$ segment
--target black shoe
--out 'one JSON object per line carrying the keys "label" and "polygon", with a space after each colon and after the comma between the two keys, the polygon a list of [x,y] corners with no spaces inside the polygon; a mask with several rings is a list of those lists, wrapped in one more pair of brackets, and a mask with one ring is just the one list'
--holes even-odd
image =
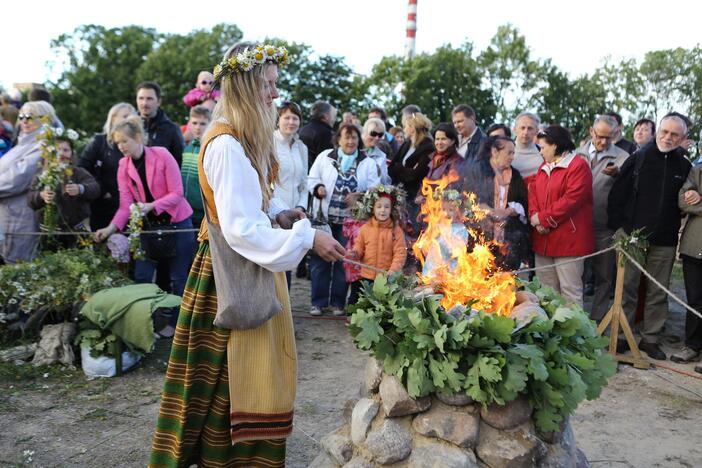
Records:
{"label": "black shoe", "polygon": [[646,352],[649,357],[656,360],[666,360],[667,358],[666,354],[662,351],[658,344],[652,343],[647,343],[642,341],[639,345],[639,350]]}

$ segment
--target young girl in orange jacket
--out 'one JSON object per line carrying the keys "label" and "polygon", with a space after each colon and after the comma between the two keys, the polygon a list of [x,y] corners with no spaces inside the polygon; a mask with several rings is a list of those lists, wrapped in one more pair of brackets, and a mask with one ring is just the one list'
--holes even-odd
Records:
{"label": "young girl in orange jacket", "polygon": [[[393,273],[399,272],[403,269],[407,256],[407,246],[400,221],[400,214],[404,206],[404,192],[393,186],[380,185],[367,191],[360,205],[358,216],[370,220],[361,228],[350,255],[354,259],[366,265]],[[373,280],[380,273],[372,268],[361,267],[361,279],[351,283],[351,291],[348,304],[356,304],[364,280]]]}

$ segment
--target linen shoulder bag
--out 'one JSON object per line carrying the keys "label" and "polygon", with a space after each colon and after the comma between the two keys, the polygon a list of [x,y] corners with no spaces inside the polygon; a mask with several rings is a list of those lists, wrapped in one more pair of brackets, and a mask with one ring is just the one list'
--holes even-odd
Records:
{"label": "linen shoulder bag", "polygon": [[257,328],[282,310],[282,306],[276,295],[274,276],[272,272],[245,258],[232,249],[224,237],[219,225],[211,222],[206,201],[203,205],[206,217],[211,255],[211,259],[217,298],[217,312],[213,323],[216,326],[229,329],[243,330]]}

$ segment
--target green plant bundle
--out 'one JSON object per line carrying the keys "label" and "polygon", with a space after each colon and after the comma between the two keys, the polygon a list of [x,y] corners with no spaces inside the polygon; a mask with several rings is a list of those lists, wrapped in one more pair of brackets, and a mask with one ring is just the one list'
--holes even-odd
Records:
{"label": "green plant bundle", "polygon": [[535,410],[535,423],[542,432],[555,431],[567,415],[572,414],[583,399],[596,399],[616,368],[614,360],[601,350],[609,343],[607,337],[597,337],[594,324],[580,307],[569,305],[550,288],[541,286],[538,280],[525,284],[526,289],[536,294],[548,317],[537,316],[518,326],[508,317],[471,310],[471,304],[467,304],[466,312],[453,310],[448,313],[441,308],[435,295],[417,301],[409,294],[416,283],[397,274],[389,278],[379,275],[373,284],[365,285],[358,303],[351,307],[352,315],[349,329],[359,350],[368,350],[383,363],[385,372],[399,378],[414,399],[438,391],[451,394],[464,392],[476,401],[484,405],[495,403],[503,405],[521,394],[527,395]]}
{"label": "green plant bundle", "polygon": [[74,341],[78,347],[89,347],[91,357],[96,358],[103,356],[114,358],[117,356],[117,337],[109,330],[100,329],[98,326],[87,320],[84,320],[79,323],[79,332]]}
{"label": "green plant bundle", "polygon": [[19,311],[25,314],[30,314],[39,310],[48,310],[55,314],[67,314],[80,302],[86,300],[94,293],[105,288],[123,286],[132,282],[119,270],[115,261],[90,249],[69,249],[45,254],[30,262],[0,267],[0,315]]}

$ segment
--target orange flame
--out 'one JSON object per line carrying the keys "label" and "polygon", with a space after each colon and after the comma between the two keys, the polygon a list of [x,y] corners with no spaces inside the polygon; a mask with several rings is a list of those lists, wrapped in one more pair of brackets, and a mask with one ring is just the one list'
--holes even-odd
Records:
{"label": "orange flame", "polygon": [[[490,248],[498,245],[493,242],[486,242],[482,234],[465,226],[466,221],[479,222],[487,216],[488,210],[477,205],[475,194],[448,192],[451,183],[459,179],[454,173],[439,180],[433,181],[424,180],[421,193],[425,200],[421,207],[421,214],[426,225],[413,247],[413,252],[425,269],[417,275],[423,284],[430,285],[444,296],[440,303],[446,311],[456,305],[464,305],[472,300],[477,301],[472,308],[508,316],[514,305],[516,284],[513,274],[499,270],[495,263],[495,258]],[[467,243],[470,235],[475,241],[473,249],[469,253]],[[461,201],[464,207],[471,206],[468,215],[461,207]]]}

